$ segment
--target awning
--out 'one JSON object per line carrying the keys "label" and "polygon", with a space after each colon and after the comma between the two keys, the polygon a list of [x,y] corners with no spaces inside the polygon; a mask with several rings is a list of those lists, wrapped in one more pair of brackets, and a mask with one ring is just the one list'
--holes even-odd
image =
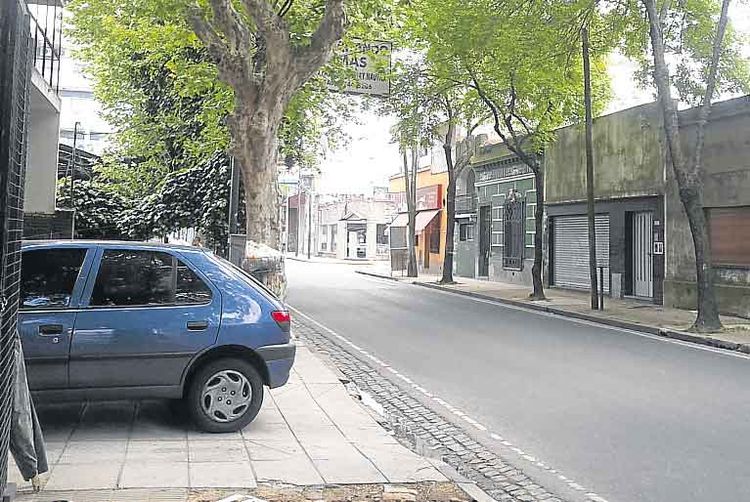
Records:
{"label": "awning", "polygon": [[[421,233],[430,223],[440,211],[440,209],[435,209],[431,210],[425,210],[417,212],[416,216],[415,227],[416,233]],[[408,213],[399,213],[390,225],[392,227],[408,227]]]}

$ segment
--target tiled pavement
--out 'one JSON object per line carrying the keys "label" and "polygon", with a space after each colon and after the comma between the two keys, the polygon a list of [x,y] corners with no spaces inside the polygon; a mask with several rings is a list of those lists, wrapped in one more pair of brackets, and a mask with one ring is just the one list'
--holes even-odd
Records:
{"label": "tiled pavement", "polygon": [[[401,483],[417,481],[447,481],[433,463],[406,449],[381,427],[363,407],[351,398],[335,373],[301,345],[294,369],[288,385],[266,393],[264,405],[257,419],[241,432],[221,435],[202,433],[191,428],[187,420],[175,416],[162,401],[96,403],[87,405],[61,404],[41,406],[39,412],[45,432],[51,469],[43,491],[161,488],[254,488],[258,483],[275,481],[298,485],[313,485],[339,483]],[[15,466],[11,465],[8,479],[25,486]]]}

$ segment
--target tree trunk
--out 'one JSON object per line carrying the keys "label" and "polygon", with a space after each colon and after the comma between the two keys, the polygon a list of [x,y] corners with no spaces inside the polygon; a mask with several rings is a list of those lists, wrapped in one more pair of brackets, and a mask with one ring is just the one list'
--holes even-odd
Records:
{"label": "tree trunk", "polygon": [[448,184],[446,194],[446,237],[442,273],[441,284],[452,284],[455,282],[453,276],[453,270],[455,247],[455,242],[454,233],[455,229],[456,171],[452,154],[453,138],[454,133],[452,124],[449,125],[450,130],[446,136],[447,140],[443,145],[447,168],[448,178]]}
{"label": "tree trunk", "polygon": [[246,253],[243,268],[252,273],[278,295],[283,298],[286,287],[282,255],[278,251],[280,239],[280,228],[278,216],[280,200],[277,183],[277,133],[281,118],[281,113],[259,113],[241,116],[241,108],[231,121],[233,141],[233,152],[242,172],[246,206],[246,236],[247,240]]}
{"label": "tree trunk", "polygon": [[590,305],[592,310],[598,310],[598,291],[597,268],[594,188],[593,130],[592,103],[589,46],[588,29],[584,27],[582,31],[582,46],[584,73],[585,132],[586,168],[587,202],[589,259],[590,291]]}
{"label": "tree trunk", "polygon": [[534,245],[534,263],[532,267],[532,276],[533,290],[530,296],[531,300],[542,300],[546,299],[544,291],[544,287],[542,279],[543,259],[543,226],[544,204],[544,176],[542,166],[537,162],[536,168],[533,169],[535,182],[536,205],[534,215],[535,222]]}
{"label": "tree trunk", "polygon": [[446,195],[446,232],[445,251],[443,263],[442,277],[439,283],[446,284],[452,284],[455,282],[453,276],[453,269],[455,249],[455,242],[454,233],[455,229],[456,185],[456,176],[454,168],[449,168],[448,173],[448,183]]}
{"label": "tree trunk", "polygon": [[[654,60],[654,77],[658,92],[659,102],[663,113],[664,129],[674,173],[678,188],[680,199],[686,212],[693,241],[696,266],[697,292],[697,316],[693,326],[694,330],[700,332],[718,331],[722,326],[720,321],[717,302],[713,285],[713,271],[711,260],[710,239],[703,204],[703,184],[695,162],[691,170],[687,163],[680,142],[677,110],[671,95],[669,71],[665,59],[665,52],[661,24],[654,0],[643,0],[648,15]],[[717,51],[715,51],[713,65],[717,62]],[[705,101],[710,102],[710,95]]]}
{"label": "tree trunk", "polygon": [[261,131],[248,131],[241,150],[242,156],[238,159],[242,167],[247,215],[246,220],[247,239],[253,241],[265,244],[273,248],[278,248],[280,231],[277,217],[279,197],[277,183],[276,152],[276,143],[275,134],[261,136]]}
{"label": "tree trunk", "polygon": [[416,164],[413,163],[411,172],[409,168],[409,163],[406,150],[404,150],[403,157],[404,179],[408,218],[407,229],[407,277],[418,277],[415,239],[416,227]]}

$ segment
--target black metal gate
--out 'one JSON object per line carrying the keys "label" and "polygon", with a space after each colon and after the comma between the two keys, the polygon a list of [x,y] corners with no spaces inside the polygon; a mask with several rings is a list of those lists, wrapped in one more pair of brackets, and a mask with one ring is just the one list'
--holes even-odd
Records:
{"label": "black metal gate", "polygon": [[32,60],[28,12],[20,0],[3,0],[0,4],[0,495],[5,491],[7,480],[7,456],[12,405],[14,370],[13,348],[19,297],[20,265],[20,251],[23,222],[24,179],[27,147],[26,143],[29,109],[30,64]]}
{"label": "black metal gate", "polygon": [[514,269],[521,270],[522,268],[525,243],[525,217],[524,204],[523,200],[516,196],[509,196],[504,205],[504,228],[503,267],[509,269]]}

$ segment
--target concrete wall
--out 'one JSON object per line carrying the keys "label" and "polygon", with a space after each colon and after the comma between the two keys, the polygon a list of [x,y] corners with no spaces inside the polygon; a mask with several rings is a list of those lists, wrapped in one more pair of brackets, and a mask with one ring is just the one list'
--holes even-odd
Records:
{"label": "concrete wall", "polygon": [[30,110],[28,140],[28,150],[25,186],[24,211],[28,213],[39,213],[53,215],[55,211],[58,151],[60,114],[58,110],[42,91],[32,84],[30,95]]}
{"label": "concrete wall", "polygon": [[[703,170],[704,194],[704,206],[708,208],[717,207],[750,206],[750,96],[714,104],[707,128]],[[694,248],[685,213],[680,201],[671,165],[667,168],[667,195],[666,199],[667,227],[666,251],[667,255],[667,271],[665,283],[665,303],[670,306],[693,309],[696,305]],[[715,286],[721,312],[750,316],[750,269],[720,267],[716,269],[717,275]],[[681,137],[684,153],[693,158],[696,110],[687,110],[680,113]],[[738,236],[738,238],[750,238],[750,236]]]}
{"label": "concrete wall", "polygon": [[[626,197],[663,194],[664,153],[660,112],[656,104],[646,104],[595,119],[593,132],[595,173],[595,193],[597,198]],[[545,150],[545,194],[547,203],[579,201],[586,199],[585,139],[583,127],[577,125],[563,128],[556,132],[554,141]]]}

